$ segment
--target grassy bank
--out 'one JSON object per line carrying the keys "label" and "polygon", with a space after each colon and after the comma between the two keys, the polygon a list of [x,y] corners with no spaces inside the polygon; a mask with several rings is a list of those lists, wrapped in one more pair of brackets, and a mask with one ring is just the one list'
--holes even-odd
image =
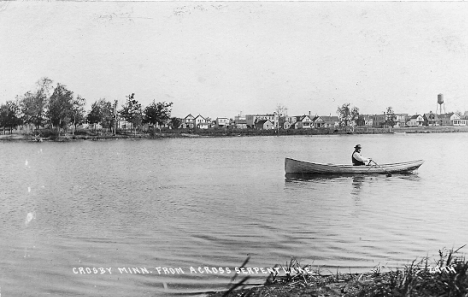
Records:
{"label": "grassy bank", "polygon": [[312,274],[304,271],[311,271],[311,266],[301,266],[296,260],[292,260],[284,267],[288,273],[284,276],[270,275],[263,286],[250,288],[244,288],[249,276],[231,284],[229,289],[225,291],[210,293],[209,297],[234,296],[314,296],[328,296],[332,297],[339,296],[363,296],[368,297],[389,296],[468,296],[468,263],[464,256],[459,256],[457,251],[451,250],[447,252],[439,251],[440,259],[432,263],[427,258],[419,261],[414,261],[402,268],[394,271],[382,272],[377,268],[371,272],[362,274],[347,274],[323,275],[317,270]]}
{"label": "grassy bank", "polygon": [[84,129],[76,130],[75,133],[66,133],[62,132],[59,136],[56,130],[46,129],[42,129],[29,134],[16,131],[11,134],[6,134],[0,135],[0,140],[22,140],[33,141],[42,139],[42,141],[61,141],[84,140],[100,140],[130,138],[147,138],[151,139],[158,138],[208,137],[230,137],[253,136],[283,136],[306,135],[342,135],[365,134],[400,134],[423,133],[449,133],[468,132],[468,127],[442,126],[440,127],[421,127],[389,128],[378,128],[358,127],[353,130],[349,129],[331,129],[327,128],[313,129],[269,130],[245,129],[226,129],[222,128],[202,129],[167,129],[152,131],[138,131],[136,135],[131,130],[119,130],[116,135],[105,131]]}

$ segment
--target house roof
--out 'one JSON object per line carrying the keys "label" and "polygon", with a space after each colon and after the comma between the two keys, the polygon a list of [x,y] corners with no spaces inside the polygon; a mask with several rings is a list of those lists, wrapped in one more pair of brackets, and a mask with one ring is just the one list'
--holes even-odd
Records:
{"label": "house roof", "polygon": [[317,115],[313,117],[312,120],[313,121],[315,122],[316,121],[319,119],[320,119],[324,120],[319,116]]}
{"label": "house roof", "polygon": [[338,122],[339,120],[338,116],[321,116],[322,120],[326,122]]}
{"label": "house roof", "polygon": [[437,116],[441,119],[446,118],[444,119],[448,119],[454,114],[452,111],[451,113],[441,114]]}
{"label": "house roof", "polygon": [[187,117],[191,117],[194,118],[193,115],[189,114],[183,119],[189,118]]}
{"label": "house roof", "polygon": [[293,116],[295,117],[297,121],[303,121],[306,117],[312,120],[311,117],[310,117],[307,115],[303,115],[299,116]]}
{"label": "house roof", "polygon": [[270,122],[271,124],[271,121],[267,120],[260,120],[256,122],[256,125],[262,125],[266,123],[266,122]]}

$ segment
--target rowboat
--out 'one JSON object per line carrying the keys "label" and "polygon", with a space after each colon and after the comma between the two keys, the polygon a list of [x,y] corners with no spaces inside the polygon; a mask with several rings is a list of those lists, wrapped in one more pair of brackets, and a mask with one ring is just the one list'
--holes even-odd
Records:
{"label": "rowboat", "polygon": [[333,174],[337,175],[356,174],[380,174],[403,173],[408,173],[418,169],[424,162],[423,160],[419,160],[396,163],[376,164],[369,166],[355,166],[347,164],[334,164],[328,163],[328,164],[308,162],[295,160],[290,158],[285,158],[285,168],[286,174]]}

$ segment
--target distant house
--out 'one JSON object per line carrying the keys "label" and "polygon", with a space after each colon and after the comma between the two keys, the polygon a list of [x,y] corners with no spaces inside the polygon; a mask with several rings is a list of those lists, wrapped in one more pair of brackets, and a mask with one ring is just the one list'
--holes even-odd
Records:
{"label": "distant house", "polygon": [[374,118],[373,120],[374,115],[369,115],[363,114],[358,117],[361,118],[357,120],[358,124],[358,126],[362,126],[371,127],[373,126]]}
{"label": "distant house", "polygon": [[283,116],[279,118],[279,127],[286,130],[291,128],[291,125],[292,127],[296,120],[296,118],[295,117]]}
{"label": "distant house", "polygon": [[197,128],[200,129],[207,129],[211,128],[211,123],[207,122],[202,122],[198,124],[197,123]]}
{"label": "distant house", "polygon": [[374,127],[378,127],[380,128],[385,126],[385,123],[387,118],[385,114],[376,114],[372,116],[373,121],[372,126]]}
{"label": "distant house", "polygon": [[211,120],[209,117],[205,118],[200,113],[198,116],[194,118],[194,124],[197,129],[206,129],[211,128],[212,125]]}
{"label": "distant house", "polygon": [[[131,129],[133,128],[133,124],[130,122],[129,122],[122,118],[119,118],[117,124],[117,128],[122,129]],[[90,128],[96,129],[100,129],[103,127],[99,124],[94,124],[94,127],[92,123],[90,126]]]}
{"label": "distant house", "polygon": [[269,120],[260,120],[255,123],[255,128],[258,129],[266,130],[273,129],[274,127],[273,123]]}
{"label": "distant house", "polygon": [[288,122],[283,122],[285,123],[280,123],[280,128],[284,129],[285,130],[291,129],[292,124]]}
{"label": "distant house", "polygon": [[[86,129],[94,129],[98,130],[103,128],[101,124],[97,123],[93,124],[89,124],[85,123],[79,126],[78,127]],[[131,123],[121,120],[122,121],[118,121],[118,128],[120,129],[131,128]]]}
{"label": "distant house", "polygon": [[424,122],[424,119],[422,115],[414,115],[412,116],[411,116],[406,124],[407,126],[412,127],[423,126]]}
{"label": "distant house", "polygon": [[246,129],[247,127],[247,122],[246,117],[239,114],[239,115],[234,117],[233,127],[239,129]]}
{"label": "distant house", "polygon": [[424,120],[424,125],[427,126],[437,126],[439,125],[438,121],[438,117],[437,114],[436,114],[431,111],[429,113],[425,113],[423,116]]}
{"label": "distant house", "polygon": [[451,126],[453,125],[452,120],[452,118],[451,118],[454,113],[449,113],[447,114],[442,114],[438,115],[438,122],[440,126]]}
{"label": "distant house", "polygon": [[229,118],[223,117],[218,117],[215,121],[215,126],[218,128],[228,127],[230,123],[230,122]]}
{"label": "distant house", "polygon": [[329,128],[334,128],[339,127],[339,120],[338,116],[321,116],[322,121],[323,119],[324,126],[322,127]]}
{"label": "distant house", "polygon": [[247,127],[252,128],[256,128],[256,122],[263,120],[268,120],[272,123],[275,123],[277,117],[275,112],[274,114],[264,114],[248,115],[244,116],[246,117],[246,121]]}
{"label": "distant house", "polygon": [[407,119],[408,121],[409,115],[404,113],[403,113],[401,114],[394,114],[395,116],[395,126],[393,127],[405,127],[406,125]]}
{"label": "distant house", "polygon": [[296,116],[296,120],[294,124],[294,128],[297,129],[309,129],[313,127],[313,123],[312,118],[307,115],[302,115],[304,116]]}
{"label": "distant house", "polygon": [[313,126],[313,127],[318,128],[324,128],[325,126],[325,121],[319,116],[315,116],[312,118]]}
{"label": "distant house", "polygon": [[193,115],[189,114],[184,119],[183,117],[181,125],[180,127],[184,129],[186,128],[190,128],[191,129],[195,127],[195,117]]}
{"label": "distant house", "polygon": [[234,120],[234,128],[239,129],[247,129],[247,127],[246,120]]}
{"label": "distant house", "polygon": [[465,126],[467,125],[467,121],[466,119],[462,119],[459,115],[455,114],[454,114],[450,117],[451,123],[454,126]]}
{"label": "distant house", "polygon": [[202,123],[206,123],[206,119],[202,116],[200,114],[194,118],[194,123],[197,128],[199,124]]}

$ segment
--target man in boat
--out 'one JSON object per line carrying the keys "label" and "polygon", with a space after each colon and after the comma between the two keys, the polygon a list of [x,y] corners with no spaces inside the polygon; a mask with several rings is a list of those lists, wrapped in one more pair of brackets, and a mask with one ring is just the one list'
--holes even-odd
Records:
{"label": "man in boat", "polygon": [[353,166],[369,166],[372,161],[372,159],[370,158],[366,158],[361,155],[361,148],[362,148],[360,144],[358,144],[353,148],[355,149],[352,155],[352,160]]}

